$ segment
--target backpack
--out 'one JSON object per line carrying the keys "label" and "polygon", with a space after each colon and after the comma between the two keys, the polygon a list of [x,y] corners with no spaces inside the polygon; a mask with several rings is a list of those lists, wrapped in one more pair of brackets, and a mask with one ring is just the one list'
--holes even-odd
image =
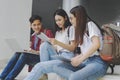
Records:
{"label": "backpack", "polygon": [[107,64],[109,64],[112,71],[111,73],[115,72],[114,71],[114,66],[116,65],[120,65],[120,27],[116,26],[113,24],[107,24],[102,26],[103,36],[103,47],[101,51],[100,49],[100,57],[105,61],[109,63]]}

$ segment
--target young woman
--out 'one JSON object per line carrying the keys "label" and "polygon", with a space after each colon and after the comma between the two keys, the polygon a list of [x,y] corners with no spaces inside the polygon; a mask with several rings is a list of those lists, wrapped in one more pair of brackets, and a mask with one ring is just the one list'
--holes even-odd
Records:
{"label": "young woman", "polygon": [[[30,50],[25,50],[25,52],[16,52],[10,60],[5,68],[1,74],[0,77],[1,80],[14,80],[14,79],[21,71],[25,65],[26,64],[30,65],[34,65],[39,62],[40,62],[39,53],[39,48],[41,43],[41,39],[39,39],[36,35],[40,33],[40,32],[44,32],[42,25],[42,21],[40,16],[34,15],[29,19],[30,23],[30,26],[34,32],[32,36],[31,37],[31,43]],[[47,29],[46,34],[48,37],[53,37],[53,35],[51,31],[49,29],[48,31]],[[29,54],[32,53],[34,54]]]}
{"label": "young woman", "polygon": [[[50,38],[50,42],[51,43],[45,42],[42,44],[41,45],[40,50],[41,62],[44,61],[52,60],[53,59],[52,56],[58,54],[60,54],[64,56],[67,54],[67,56],[65,56],[70,58],[74,56],[73,52],[69,53],[69,52],[74,50],[75,46],[74,35],[74,28],[69,26],[71,26],[71,24],[68,17],[66,13],[63,9],[58,9],[54,14],[55,25],[56,35],[55,33],[55,38]],[[72,32],[69,32],[70,31]]]}
{"label": "young woman", "polygon": [[104,76],[107,70],[108,66],[108,64],[101,59],[99,53],[99,51],[102,47],[102,35],[100,30],[94,22],[88,18],[85,8],[81,6],[77,6],[73,8],[70,11],[70,20],[72,24],[75,28],[75,40],[76,40],[78,44],[81,49],[81,54],[71,59],[71,64],[61,65],[61,64],[56,66],[55,68],[54,66],[54,72],[58,73],[60,75],[68,80],[97,80],[101,77]]}
{"label": "young woman", "polygon": [[62,61],[58,60],[52,60],[55,58],[51,57],[55,55],[60,55],[70,59],[70,58],[74,57],[74,56],[73,52],[76,46],[74,35],[74,27],[69,27],[71,26],[71,22],[70,24],[68,17],[66,13],[63,9],[58,9],[54,14],[55,23],[56,27],[56,31],[55,38],[50,38],[50,41],[49,42],[45,42],[41,44],[40,50],[40,54],[41,62],[35,65],[35,66],[31,72],[25,79],[26,80],[38,80],[40,76],[41,78],[41,76],[46,73],[53,72],[54,68],[53,66],[59,64],[63,63]]}

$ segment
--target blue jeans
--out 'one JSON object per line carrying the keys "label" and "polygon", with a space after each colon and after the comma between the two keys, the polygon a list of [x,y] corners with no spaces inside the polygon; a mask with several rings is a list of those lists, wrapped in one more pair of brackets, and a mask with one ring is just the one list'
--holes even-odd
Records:
{"label": "blue jeans", "polygon": [[68,52],[60,51],[62,52],[57,52],[52,45],[48,42],[45,42],[41,44],[40,49],[40,60],[41,62],[46,61],[57,59],[52,56],[56,55],[60,55],[65,57],[68,58],[74,57],[74,53],[72,52]]}
{"label": "blue jeans", "polygon": [[12,57],[3,71],[0,76],[0,79],[9,80],[14,80],[14,79],[21,71],[25,65],[25,64],[32,65],[36,64],[36,63],[40,62],[40,60],[39,55],[24,53],[20,53],[16,52]]}
{"label": "blue jeans", "polygon": [[108,68],[108,64],[102,60],[99,56],[95,56],[91,57],[86,60],[81,64],[77,67],[73,67],[70,63],[65,63],[58,65],[54,66],[54,70],[53,71],[62,77],[68,80],[97,80],[105,75]]}
{"label": "blue jeans", "polygon": [[48,42],[43,42],[41,45],[39,51],[40,49],[40,60],[41,62],[46,61],[48,61],[54,59],[50,56],[57,55],[57,53],[53,46]]}
{"label": "blue jeans", "polygon": [[34,68],[33,68],[31,72],[24,80],[38,80],[43,74],[47,73],[54,72],[54,66],[59,65],[65,63],[63,61],[57,60],[58,59],[54,57],[54,58],[51,56],[58,55],[58,54],[66,58],[70,58],[75,56],[74,55],[73,52],[64,52],[64,51],[57,53],[56,51],[50,43],[46,42],[45,42],[41,44],[40,49],[40,56],[41,62],[36,64]]}
{"label": "blue jeans", "polygon": [[54,65],[58,65],[64,62],[60,61],[61,60],[49,60],[51,61],[46,61],[37,63],[30,73],[24,80],[39,80],[39,77],[40,79],[42,75],[46,73],[54,72]]}

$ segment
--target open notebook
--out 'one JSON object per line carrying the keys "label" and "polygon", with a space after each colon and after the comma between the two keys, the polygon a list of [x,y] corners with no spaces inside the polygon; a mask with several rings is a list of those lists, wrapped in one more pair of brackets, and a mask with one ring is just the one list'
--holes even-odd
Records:
{"label": "open notebook", "polygon": [[[5,39],[5,41],[12,51],[17,52],[25,52],[25,48],[24,50],[17,41],[16,39],[12,38],[8,39]],[[29,53],[31,52],[27,52],[25,53]]]}

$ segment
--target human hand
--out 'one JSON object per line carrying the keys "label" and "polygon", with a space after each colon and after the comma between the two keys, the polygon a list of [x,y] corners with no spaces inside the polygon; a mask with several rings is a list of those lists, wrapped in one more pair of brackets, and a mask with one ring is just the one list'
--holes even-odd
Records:
{"label": "human hand", "polygon": [[31,52],[31,48],[27,49],[24,49],[25,52]]}
{"label": "human hand", "polygon": [[75,67],[79,66],[82,62],[81,57],[83,55],[79,55],[77,56],[72,58],[71,60],[71,64]]}
{"label": "human hand", "polygon": [[54,38],[50,38],[49,40],[52,45],[56,45],[57,44],[57,40]]}
{"label": "human hand", "polygon": [[30,53],[28,52],[32,53],[36,53],[36,50],[34,50],[30,48],[28,50],[24,50],[24,51]]}

